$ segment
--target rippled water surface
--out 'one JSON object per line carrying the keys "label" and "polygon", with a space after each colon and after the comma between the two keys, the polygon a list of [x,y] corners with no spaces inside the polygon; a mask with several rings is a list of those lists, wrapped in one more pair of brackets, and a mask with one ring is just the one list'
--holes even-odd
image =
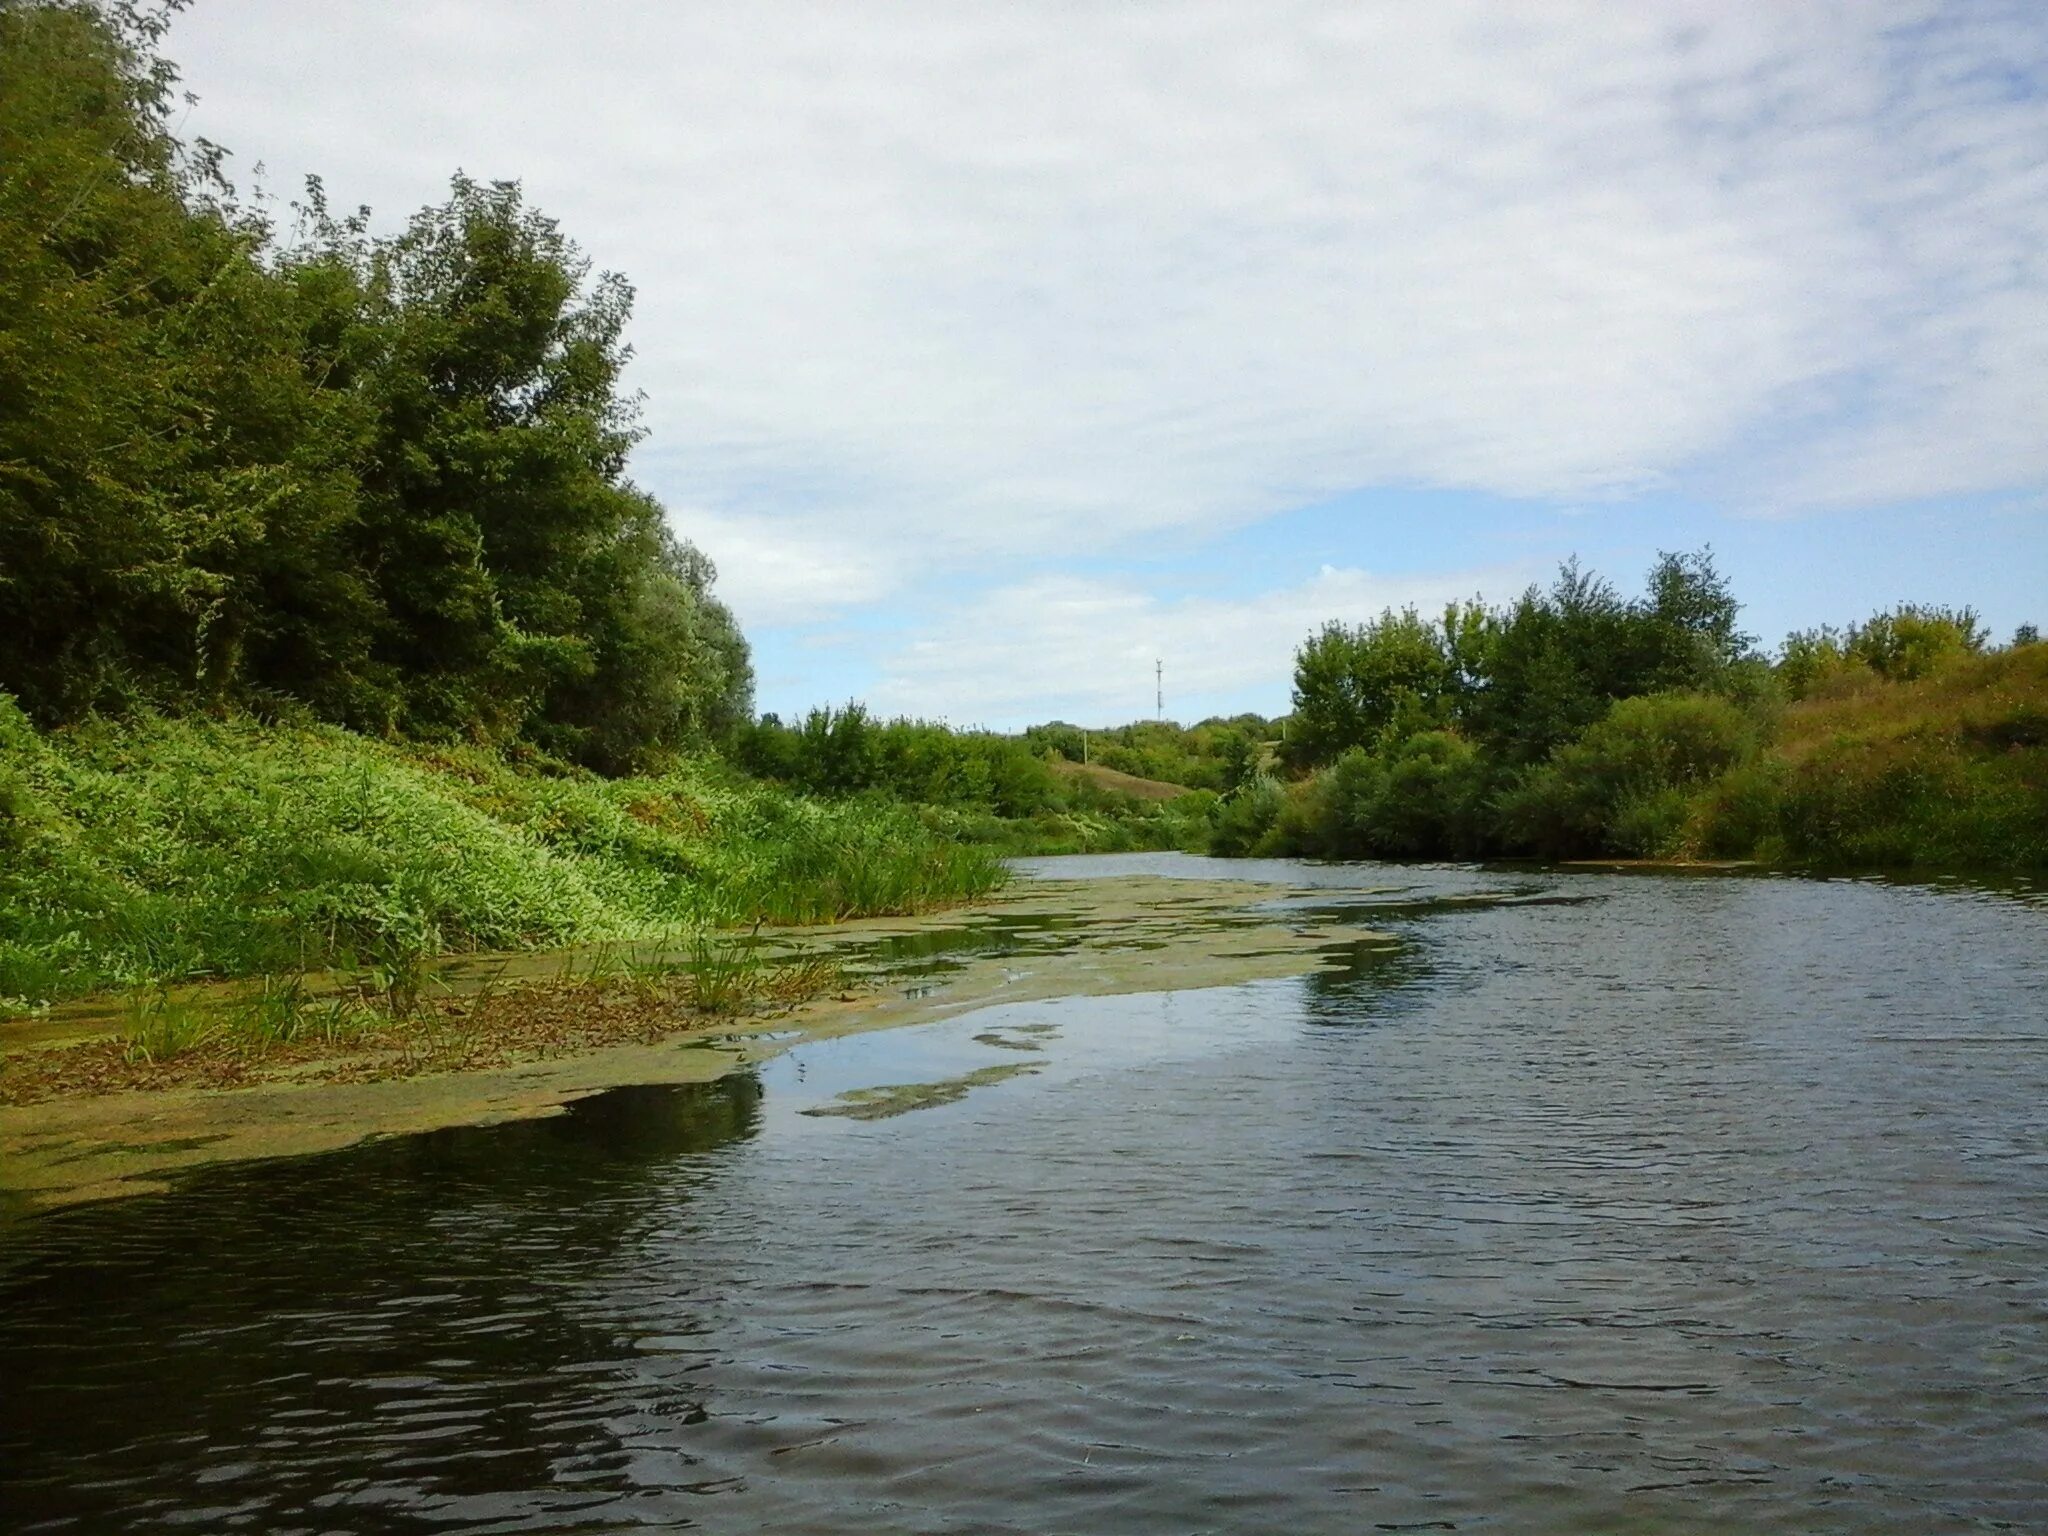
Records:
{"label": "rippled water surface", "polygon": [[[1282,868],[1306,925],[1367,905],[1403,946],[1339,948],[1315,976],[1216,990],[1001,1006],[941,1025],[817,1044],[712,1088],[615,1092],[555,1120],[386,1143],[315,1161],[213,1174],[170,1196],[83,1210],[0,1230],[0,1527],[10,1531],[1260,1531],[1950,1531],[2048,1528],[2048,910],[2008,895],[1861,882]],[[1002,1063],[1031,1068],[885,1119],[825,1115],[848,1090],[956,1080]],[[1438,900],[1511,890],[1504,906]]]}

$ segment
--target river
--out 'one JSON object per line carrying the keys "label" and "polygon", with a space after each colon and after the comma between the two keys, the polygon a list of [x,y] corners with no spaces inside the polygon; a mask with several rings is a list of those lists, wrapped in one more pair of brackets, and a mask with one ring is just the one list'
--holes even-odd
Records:
{"label": "river", "polygon": [[62,1211],[0,1229],[0,1529],[12,1532],[1291,1532],[1934,1532],[2048,1528],[2048,910],[2037,897],[1974,887],[1764,877],[1241,865],[1151,855],[1026,865],[1067,875],[1145,871],[1285,880],[1301,923],[1367,920],[1400,942],[1337,944],[1310,975],[1217,988],[1003,1003],[934,1025],[814,1041],[716,1084],[604,1093],[553,1119],[376,1142],[324,1157],[205,1172],[169,1194]]}

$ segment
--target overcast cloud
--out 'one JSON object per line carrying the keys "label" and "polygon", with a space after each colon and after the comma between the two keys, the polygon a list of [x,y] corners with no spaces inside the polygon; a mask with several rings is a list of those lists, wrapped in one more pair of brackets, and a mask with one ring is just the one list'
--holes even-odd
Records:
{"label": "overcast cloud", "polygon": [[[186,127],[222,140],[284,192],[318,169],[338,203],[368,202],[392,219],[441,193],[450,170],[517,178],[594,256],[639,286],[634,338],[650,436],[635,469],[723,568],[726,590],[750,625],[797,625],[904,601],[937,573],[994,588],[971,622],[941,603],[872,659],[876,698],[967,715],[996,694],[1025,705],[1035,657],[1133,613],[1184,630],[1188,671],[1280,667],[1340,572],[1305,572],[1227,613],[1141,577],[1098,583],[1045,565],[1215,535],[1358,488],[1417,485],[1592,506],[1683,496],[1735,514],[1791,517],[2048,484],[2048,11],[2037,5],[1848,3],[918,5],[202,0],[171,41],[202,101]],[[1430,591],[1470,580],[1447,567]]]}

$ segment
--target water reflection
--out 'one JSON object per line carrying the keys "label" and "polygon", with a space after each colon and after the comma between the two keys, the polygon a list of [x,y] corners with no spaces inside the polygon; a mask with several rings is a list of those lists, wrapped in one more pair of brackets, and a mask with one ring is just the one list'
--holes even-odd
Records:
{"label": "water reflection", "polygon": [[[0,1528],[12,1530],[410,1530],[536,1518],[549,1530],[564,1513],[611,1500],[626,1463],[617,1437],[590,1408],[602,1397],[616,1340],[571,1305],[587,1275],[610,1266],[651,1205],[686,1220],[690,1158],[749,1138],[759,1124],[759,1081],[743,1074],[703,1088],[624,1090],[577,1104],[566,1117],[388,1141],[337,1157],[213,1175],[191,1194],[60,1215],[39,1223],[0,1271],[0,1467]],[[687,1417],[697,1404],[682,1394],[636,1402],[636,1410]]]}
{"label": "water reflection", "polygon": [[1428,952],[1418,944],[1398,938],[1342,941],[1323,951],[1323,966],[1301,979],[1305,1017],[1318,1025],[1353,1028],[1416,1013],[1428,1005],[1425,996],[1409,989],[1429,975]]}
{"label": "water reflection", "polygon": [[[1924,1532],[2048,1527],[2048,911],[1999,896],[1882,883],[1521,874],[1515,901],[1474,901],[1502,875],[1351,873],[1303,923],[1350,921],[1370,902],[1394,938],[1335,946],[1312,976],[1209,991],[1019,1003],[931,1027],[818,1043],[717,1088],[608,1095],[559,1120],[456,1133],[199,1181],[182,1194],[30,1224],[0,1274],[0,1529],[107,1530],[1351,1531],[1356,1530]],[[970,1090],[879,1121],[804,1113],[847,1092],[980,1076]]]}

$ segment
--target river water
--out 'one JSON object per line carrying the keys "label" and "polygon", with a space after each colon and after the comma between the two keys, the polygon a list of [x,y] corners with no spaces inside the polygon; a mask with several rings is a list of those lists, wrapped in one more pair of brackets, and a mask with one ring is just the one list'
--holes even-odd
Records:
{"label": "river water", "polygon": [[[1298,897],[1301,923],[1366,917],[1402,942],[1337,948],[1312,976],[1205,990],[1002,1005],[942,1024],[816,1043],[711,1087],[617,1091],[552,1120],[373,1144],[316,1161],[214,1172],[170,1194],[40,1218],[0,1233],[0,1523],[6,1531],[465,1532],[675,1530],[814,1532],[1932,1532],[2048,1528],[2048,907],[1967,885],[1243,865],[1141,856],[1053,864],[1072,872],[1246,873],[1328,888]],[[956,1097],[877,1119],[834,1114],[847,1090],[952,1080]]]}

